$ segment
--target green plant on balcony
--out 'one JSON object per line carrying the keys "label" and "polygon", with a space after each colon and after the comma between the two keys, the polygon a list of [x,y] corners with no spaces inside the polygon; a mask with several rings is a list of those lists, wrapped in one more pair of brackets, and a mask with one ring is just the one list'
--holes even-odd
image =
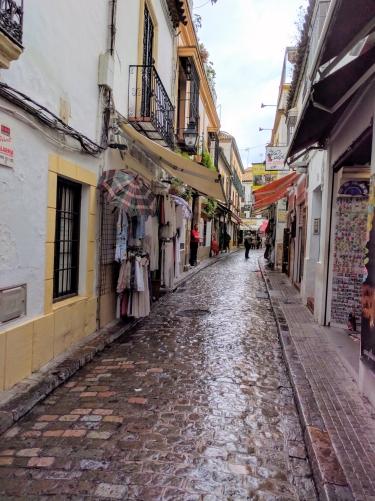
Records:
{"label": "green plant on balcony", "polygon": [[178,196],[182,198],[188,202],[191,200],[192,196],[192,189],[184,184],[180,179],[176,178],[172,178],[170,185],[169,192],[171,194]]}
{"label": "green plant on balcony", "polygon": [[202,159],[201,161],[202,165],[203,165],[210,170],[216,171],[216,167],[215,166],[212,158],[210,154],[205,150],[204,150],[202,154]]}
{"label": "green plant on balcony", "polygon": [[202,207],[201,210],[202,216],[208,218],[206,219],[211,219],[214,217],[217,207],[217,203],[215,199],[208,197],[205,202],[202,203]]}

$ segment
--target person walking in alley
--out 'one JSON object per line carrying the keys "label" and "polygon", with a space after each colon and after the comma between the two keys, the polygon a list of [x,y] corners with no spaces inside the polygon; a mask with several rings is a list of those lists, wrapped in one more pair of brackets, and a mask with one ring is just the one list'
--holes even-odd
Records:
{"label": "person walking in alley", "polygon": [[216,238],[216,234],[214,233],[212,234],[211,247],[211,255],[213,256],[217,256],[219,253],[219,244]]}
{"label": "person walking in alley", "polygon": [[227,232],[225,232],[224,237],[224,244],[223,251],[227,253],[228,253],[230,249],[230,245],[231,237]]}
{"label": "person walking in alley", "polygon": [[244,239],[245,253],[245,259],[248,259],[249,257],[249,252],[251,245],[251,239],[250,235],[246,235]]}
{"label": "person walking in alley", "polygon": [[194,226],[191,232],[190,251],[190,265],[192,266],[196,266],[197,262],[197,255],[200,238],[199,227],[198,229],[198,224],[194,224]]}

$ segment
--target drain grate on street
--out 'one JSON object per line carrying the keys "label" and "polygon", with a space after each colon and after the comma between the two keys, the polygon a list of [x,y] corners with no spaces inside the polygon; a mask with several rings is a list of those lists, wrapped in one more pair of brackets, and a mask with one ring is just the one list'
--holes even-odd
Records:
{"label": "drain grate on street", "polygon": [[184,317],[195,318],[195,317],[204,316],[210,314],[210,310],[206,309],[185,309],[187,310],[182,310],[176,313],[176,315]]}
{"label": "drain grate on street", "polygon": [[268,299],[269,297],[267,293],[260,292],[256,294],[256,298],[259,299]]}

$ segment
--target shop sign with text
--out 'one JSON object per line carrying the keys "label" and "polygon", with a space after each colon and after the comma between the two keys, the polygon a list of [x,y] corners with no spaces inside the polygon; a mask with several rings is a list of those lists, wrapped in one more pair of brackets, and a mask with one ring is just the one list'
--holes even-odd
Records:
{"label": "shop sign with text", "polygon": [[287,147],[283,146],[266,146],[266,171],[289,171],[289,166],[285,164],[285,158],[287,150]]}

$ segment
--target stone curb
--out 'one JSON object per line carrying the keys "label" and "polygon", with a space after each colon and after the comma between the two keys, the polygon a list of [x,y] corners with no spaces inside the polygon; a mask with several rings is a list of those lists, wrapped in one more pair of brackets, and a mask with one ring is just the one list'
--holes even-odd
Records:
{"label": "stone curb", "polygon": [[[263,264],[258,260],[259,268],[266,286],[270,302],[275,318],[284,359],[293,389],[294,396],[299,414],[304,436],[308,457],[310,461],[313,473],[313,477],[320,499],[326,501],[350,501],[354,500],[353,494],[332,444],[303,365],[300,360],[294,341],[290,333],[289,326],[281,307],[278,299],[272,296],[272,287]],[[335,471],[335,477],[341,480],[329,479],[331,471]]]}
{"label": "stone curb", "polygon": [[[56,359],[47,364],[43,369],[20,382],[11,389],[6,400],[0,403],[0,435],[12,426],[36,405],[44,399],[58,387],[68,380],[71,376],[88,363],[99,353],[121,336],[132,329],[143,320],[137,319],[125,325],[120,321],[115,321],[84,339],[81,344],[72,348]],[[202,270],[233,254],[233,253],[223,254],[214,259],[208,259],[179,281],[168,293],[172,292],[192,278]]]}

